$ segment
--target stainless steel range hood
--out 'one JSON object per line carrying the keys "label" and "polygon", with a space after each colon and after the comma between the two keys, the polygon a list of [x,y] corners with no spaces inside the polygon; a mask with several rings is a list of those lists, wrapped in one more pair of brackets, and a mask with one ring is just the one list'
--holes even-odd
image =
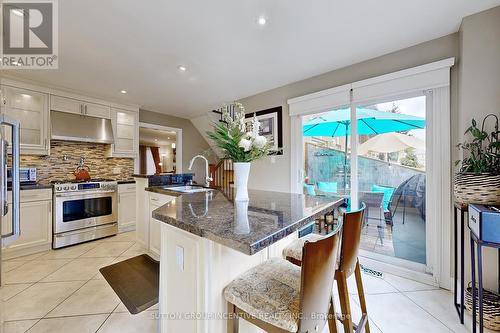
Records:
{"label": "stainless steel range hood", "polygon": [[51,138],[57,140],[61,140],[85,142],[101,143],[112,144],[114,141],[111,120],[107,119],[56,111],[51,111]]}

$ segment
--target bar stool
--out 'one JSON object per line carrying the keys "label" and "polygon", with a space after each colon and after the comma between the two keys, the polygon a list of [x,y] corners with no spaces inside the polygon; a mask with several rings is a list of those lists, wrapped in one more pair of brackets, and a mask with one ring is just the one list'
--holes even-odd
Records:
{"label": "bar stool", "polygon": [[[363,204],[360,210],[351,212],[344,213],[342,229],[340,256],[335,273],[335,279],[337,283],[342,313],[340,319],[343,323],[345,333],[352,333],[355,328],[357,333],[364,329],[368,333],[370,332],[365,298],[358,256],[360,242],[361,232],[363,225],[364,211],[366,206]],[[303,244],[312,241],[317,241],[323,237],[316,234],[310,234],[295,241],[283,250],[284,257],[289,261],[297,265],[301,265],[301,254]],[[362,312],[362,316],[359,323],[353,325],[347,285],[347,280],[354,272]]]}
{"label": "bar stool", "polygon": [[[305,242],[301,258],[303,264],[301,268],[281,258],[273,258],[247,271],[230,283],[224,290],[224,296],[228,303],[227,333],[237,333],[239,329],[238,319],[242,318],[254,324],[267,332],[274,333],[295,332],[306,333],[321,332],[329,319],[335,316],[332,298],[334,264],[337,257],[337,250],[340,237],[336,233],[315,242]],[[336,327],[332,327],[330,332],[336,332]]]}

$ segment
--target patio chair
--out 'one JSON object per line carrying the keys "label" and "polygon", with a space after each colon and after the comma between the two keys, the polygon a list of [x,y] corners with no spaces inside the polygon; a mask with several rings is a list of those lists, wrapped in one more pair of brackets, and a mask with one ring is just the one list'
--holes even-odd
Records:
{"label": "patio chair", "polygon": [[[334,195],[338,194],[338,182],[332,182],[318,181],[316,185],[316,191],[315,191],[317,195]],[[330,214],[326,214],[321,218],[320,218],[319,222],[317,221],[318,226],[320,233],[324,228],[328,234],[329,226],[335,223],[335,217],[333,213]]]}
{"label": "patio chair", "polygon": [[326,194],[331,194],[338,193],[338,183],[336,182],[326,182],[318,181],[317,184],[317,189],[321,192],[325,193]]}
{"label": "patio chair", "polygon": [[394,192],[389,203],[388,210],[384,212],[386,223],[391,225],[392,228],[394,221],[394,217],[398,208],[402,208],[400,210],[402,214],[402,223],[405,224],[405,219],[407,204],[407,197],[412,198],[412,207],[416,207],[424,221],[425,221],[425,174],[417,174],[407,179],[398,186]]}
{"label": "patio chair", "polygon": [[[316,220],[316,225],[320,233],[321,232],[325,229],[327,234],[328,232],[328,225],[329,227],[328,221],[329,221],[328,217],[331,213],[327,213]],[[304,193],[311,196],[315,196],[317,195],[315,186],[311,184],[304,184]],[[333,215],[334,214],[331,214],[332,216],[331,220],[334,220]]]}
{"label": "patio chair", "polygon": [[[378,220],[377,228],[378,234],[378,239],[380,239],[381,245],[383,245],[384,233],[384,228],[383,221],[385,221],[384,214],[384,203],[383,205],[384,197],[384,193],[380,192],[360,191],[358,197],[359,202],[363,202],[366,206],[366,210],[365,210],[363,227],[367,227],[369,224],[369,220]],[[371,208],[375,209],[378,213],[378,217],[370,216]]]}
{"label": "patio chair", "polygon": [[393,215],[390,208],[391,208],[391,203],[393,199],[396,189],[392,187],[376,185],[372,185],[372,192],[378,192],[383,193],[383,215],[385,220],[387,224],[391,225],[391,227],[393,226],[393,222],[392,217]]}
{"label": "patio chair", "polygon": [[316,196],[315,186],[311,184],[304,184],[304,189],[306,193],[307,194],[312,196]]}

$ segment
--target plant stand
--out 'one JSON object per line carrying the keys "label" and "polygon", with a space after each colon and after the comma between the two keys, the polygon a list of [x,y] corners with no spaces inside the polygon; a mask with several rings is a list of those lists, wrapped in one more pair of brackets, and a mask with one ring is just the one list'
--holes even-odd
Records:
{"label": "plant stand", "polygon": [[[478,290],[479,298],[478,296],[479,306],[479,332],[482,333],[484,332],[484,327],[483,292],[482,258],[482,246],[490,247],[499,249],[499,265],[500,263],[500,243],[493,243],[484,241],[480,239],[471,231],[471,244],[470,242],[471,250],[471,257],[472,279],[472,313],[473,333],[476,333],[477,328],[476,317],[476,307],[477,303],[476,296],[476,290]],[[477,246],[478,285],[478,288],[476,288],[476,257],[475,246]],[[500,264],[499,266],[499,277],[500,275]],[[499,293],[500,291],[500,283],[499,285]]]}
{"label": "plant stand", "polygon": [[[454,227],[455,231],[454,250],[454,305],[460,319],[460,322],[463,326],[464,322],[464,295],[465,291],[464,280],[464,242],[465,236],[464,232],[465,216],[468,212],[468,206],[463,204],[455,203],[454,212]],[[457,302],[458,290],[458,258],[460,258],[460,303]],[[460,255],[458,252],[458,245],[460,242]],[[458,212],[460,212],[460,220],[458,220]],[[460,234],[459,231],[459,226],[460,228]]]}

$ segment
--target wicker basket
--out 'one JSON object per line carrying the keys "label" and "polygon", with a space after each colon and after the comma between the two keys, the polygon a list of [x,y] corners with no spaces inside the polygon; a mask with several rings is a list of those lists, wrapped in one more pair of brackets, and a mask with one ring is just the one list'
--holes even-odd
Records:
{"label": "wicker basket", "polygon": [[[490,291],[483,289],[483,323],[484,327],[493,330],[500,331],[500,295]],[[472,287],[470,282],[465,293],[465,308],[472,314]],[[478,288],[476,286],[476,294],[477,302],[476,304],[477,322],[479,322]]]}
{"label": "wicker basket", "polygon": [[462,204],[476,203],[479,204],[496,204],[500,203],[500,174],[484,174],[462,173],[458,173],[455,178],[454,191],[456,202]]}

